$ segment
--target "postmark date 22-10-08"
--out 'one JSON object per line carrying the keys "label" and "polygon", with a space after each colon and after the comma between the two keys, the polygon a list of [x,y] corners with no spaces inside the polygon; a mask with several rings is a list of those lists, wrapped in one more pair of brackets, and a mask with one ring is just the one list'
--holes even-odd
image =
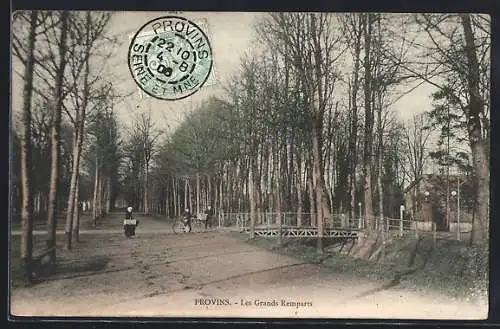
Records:
{"label": "postmark date 22-10-08", "polygon": [[168,16],[158,18],[145,24],[134,36],[130,44],[128,58],[130,71],[136,83],[144,92],[153,97],[165,100],[175,100],[184,98],[193,94],[201,88],[207,79],[212,69],[212,52],[208,38],[202,30],[194,23],[182,17]]}

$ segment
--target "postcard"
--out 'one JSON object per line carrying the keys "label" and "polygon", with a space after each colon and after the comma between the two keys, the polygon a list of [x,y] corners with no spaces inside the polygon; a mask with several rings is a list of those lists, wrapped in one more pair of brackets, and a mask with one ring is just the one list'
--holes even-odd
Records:
{"label": "postcard", "polygon": [[488,314],[490,191],[490,16],[471,13],[416,13],[226,12],[40,11],[14,11],[11,34],[11,70],[10,293],[10,316],[97,317],[351,319],[486,319]]}

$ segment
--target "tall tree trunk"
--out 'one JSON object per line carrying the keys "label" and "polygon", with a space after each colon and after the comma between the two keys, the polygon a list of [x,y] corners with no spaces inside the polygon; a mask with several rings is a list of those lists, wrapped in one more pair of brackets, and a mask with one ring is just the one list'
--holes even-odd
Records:
{"label": "tall tree trunk", "polygon": [[223,194],[223,179],[220,180],[219,193],[219,209],[222,213],[224,210],[224,206],[223,199],[224,201]]}
{"label": "tall tree trunk", "polygon": [[384,196],[382,180],[383,172],[383,159],[384,155],[383,144],[383,134],[384,134],[382,122],[382,103],[380,99],[380,94],[379,96],[379,103],[377,115],[377,122],[378,128],[377,126],[378,134],[378,160],[377,165],[378,169],[377,180],[378,197],[379,215],[379,222],[383,228],[384,218]]}
{"label": "tall tree trunk", "polygon": [[200,213],[200,176],[198,172],[196,174],[196,214],[199,215]]}
{"label": "tall tree trunk", "polygon": [[94,186],[94,190],[92,206],[93,216],[93,220],[94,228],[97,224],[98,210],[97,204],[98,200],[98,190],[99,174],[100,176],[99,169],[99,158],[97,152],[96,154],[95,173]]}
{"label": "tall tree trunk", "polygon": [[174,217],[178,216],[179,215],[177,199],[178,199],[178,193],[177,188],[176,179],[174,176],[172,179],[173,201],[174,205]]}
{"label": "tall tree trunk", "polygon": [[318,229],[317,249],[321,254],[323,251],[324,222],[324,218],[330,217],[330,212],[329,210],[325,184],[321,162],[321,157],[320,132],[315,126],[312,132],[312,140],[313,144],[312,151],[313,173],[313,187],[315,192],[316,210],[317,214],[316,218],[316,222]]}
{"label": "tall tree trunk", "polygon": [[[188,191],[189,193],[188,186],[188,181],[189,180],[185,179],[184,194],[184,208],[188,208],[189,207],[188,202]],[[189,210],[192,211],[192,209]]]}
{"label": "tall tree trunk", "polygon": [[188,196],[189,208],[192,215],[193,213],[193,193],[191,183],[188,179],[187,183],[188,182],[187,186],[188,188]]}
{"label": "tall tree trunk", "polygon": [[76,118],[77,126],[74,131],[73,140],[73,154],[72,169],[69,193],[66,217],[65,234],[66,235],[65,248],[70,251],[72,247],[72,222],[74,214],[75,202],[75,197],[77,185],[78,170],[79,164],[79,159],[78,155],[79,151],[78,147],[79,143],[80,134],[78,126],[79,126],[80,115],[78,110],[76,114]]}
{"label": "tall tree trunk", "polygon": [[373,209],[372,200],[372,173],[371,169],[372,163],[372,151],[373,141],[372,142],[373,129],[372,89],[371,58],[371,40],[372,28],[371,13],[364,14],[364,26],[363,26],[365,45],[365,50],[364,67],[365,71],[364,82],[365,123],[364,150],[363,172],[364,180],[364,212],[367,229],[372,230]]}
{"label": "tall tree trunk", "polygon": [[[83,87],[83,98],[81,107],[76,109],[73,152],[73,162],[70,185],[67,210],[65,231],[66,235],[66,242],[65,247],[69,250],[71,249],[72,227],[76,226],[72,222],[75,213],[74,209],[78,204],[76,197],[78,186],[78,180],[81,154],[83,141],[86,111],[89,95],[89,73],[90,75],[89,60],[90,53],[89,40],[90,36],[87,32],[86,38],[85,51],[85,63]],[[88,11],[86,18],[86,30],[89,32],[91,28],[91,15]],[[76,211],[77,215],[80,212]]]}
{"label": "tall tree trunk", "polygon": [[33,228],[32,183],[32,155],[31,132],[31,107],[34,63],[34,53],[36,38],[36,27],[38,15],[38,11],[33,10],[30,15],[30,28],[29,33],[26,63],[24,75],[23,98],[23,110],[22,114],[23,122],[23,133],[21,141],[21,193],[22,197],[21,204],[21,220],[23,228],[21,242],[21,267],[23,271],[24,279],[30,283],[33,281],[32,270],[32,263],[33,241],[32,243]]}
{"label": "tall tree trunk", "polygon": [[207,190],[207,205],[209,205],[211,206],[213,210],[215,210],[214,207],[213,202],[214,196],[213,198],[212,184],[212,180],[211,176],[208,176],[207,179],[207,185],[208,183]]}
{"label": "tall tree trunk", "polygon": [[170,201],[169,203],[170,198],[169,187],[169,182],[168,177],[167,175],[167,180],[165,186],[165,199],[164,206],[165,208],[164,213],[166,218],[169,218],[170,216]]}
{"label": "tall tree trunk", "polygon": [[250,207],[250,235],[253,239],[254,238],[255,226],[255,200],[254,181],[253,172],[254,170],[252,161],[250,159],[248,174],[249,197]]}
{"label": "tall tree trunk", "polygon": [[359,87],[360,52],[361,52],[362,20],[360,19],[359,14],[354,14],[358,21],[358,26],[353,28],[356,34],[354,46],[354,60],[353,79],[350,98],[351,117],[350,126],[349,149],[351,166],[349,174],[350,190],[350,217],[352,221],[356,216],[356,174],[358,158],[357,152],[358,130],[358,111],[357,102]]}
{"label": "tall tree trunk", "polygon": [[81,177],[77,176],[76,186],[75,197],[75,204],[72,223],[72,233],[74,241],[77,243],[79,242],[79,234],[80,214],[80,209],[79,202],[80,204],[79,195],[79,188],[80,178]]}
{"label": "tall tree trunk", "polygon": [[107,176],[109,177],[106,177],[106,192],[107,190],[106,197],[106,207],[105,211],[108,215],[111,209],[111,198],[112,190],[111,177]]}
{"label": "tall tree trunk", "polygon": [[307,180],[307,186],[309,198],[311,224],[314,228],[317,224],[316,219],[316,210],[315,193],[313,185],[312,176],[313,175],[310,169],[308,169]]}
{"label": "tall tree trunk", "polygon": [[61,33],[59,43],[59,61],[56,76],[56,85],[55,98],[56,96],[51,135],[51,169],[50,182],[49,205],[47,217],[47,234],[46,247],[53,248],[50,256],[51,262],[56,262],[56,253],[55,249],[56,243],[57,213],[58,187],[59,175],[59,167],[60,141],[61,115],[63,103],[63,82],[66,63],[66,53],[67,47],[66,43],[68,28],[69,13],[66,11],[62,11],[61,16]]}
{"label": "tall tree trunk", "polygon": [[103,188],[104,174],[102,169],[100,176],[99,174],[98,187],[98,201],[97,199],[98,205],[98,217],[101,218],[103,214]]}
{"label": "tall tree trunk", "polygon": [[471,237],[473,243],[479,243],[488,239],[489,233],[489,209],[490,189],[489,164],[487,150],[487,146],[488,140],[485,140],[482,135],[481,117],[484,112],[484,103],[481,98],[479,85],[480,81],[479,75],[480,69],[475,49],[474,38],[470,18],[470,14],[462,14],[460,15],[465,37],[465,51],[468,63],[468,72],[467,76],[469,100],[469,109],[467,115],[469,119],[467,125],[473,160],[473,165],[475,177],[476,201],[477,210]]}
{"label": "tall tree trunk", "polygon": [[145,179],[144,184],[144,206],[143,204],[144,210],[144,212],[147,216],[149,213],[149,198],[148,194],[149,190],[148,173],[148,164],[146,161],[145,167],[145,171],[144,175]]}

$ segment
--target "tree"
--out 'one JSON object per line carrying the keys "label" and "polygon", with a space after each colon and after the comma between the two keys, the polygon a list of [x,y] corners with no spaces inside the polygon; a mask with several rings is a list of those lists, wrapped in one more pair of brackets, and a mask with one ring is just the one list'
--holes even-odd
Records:
{"label": "tree", "polygon": [[61,17],[60,34],[58,45],[58,51],[59,61],[56,73],[56,85],[54,97],[54,111],[51,135],[51,165],[50,184],[49,205],[47,217],[47,248],[52,248],[51,257],[51,261],[55,263],[56,257],[56,253],[55,249],[56,245],[57,208],[58,186],[60,168],[60,140],[61,116],[64,98],[63,91],[63,82],[65,70],[67,62],[66,54],[67,46],[67,38],[69,15],[68,11],[62,11],[60,14]]}
{"label": "tree", "polygon": [[[403,126],[403,131],[404,143],[406,158],[406,164],[409,169],[407,173],[410,183],[415,183],[418,187],[413,191],[418,191],[419,183],[424,173],[425,166],[428,158],[428,143],[431,132],[428,128],[430,118],[428,113],[421,114],[413,115],[415,116]],[[416,210],[416,205],[417,195],[413,195],[413,209]]]}
{"label": "tree", "polygon": [[487,240],[489,228],[489,158],[488,154],[489,146],[488,142],[489,130],[488,116],[489,110],[489,75],[490,59],[489,55],[490,43],[489,19],[482,15],[460,14],[445,14],[441,15],[429,14],[417,15],[417,23],[427,35],[430,45],[421,46],[422,57],[427,60],[417,62],[414,66],[405,66],[405,69],[424,81],[436,87],[441,94],[440,98],[447,101],[446,106],[458,107],[466,121],[468,140],[472,155],[472,164],[476,189],[476,213],[471,240],[474,244]]}
{"label": "tree", "polygon": [[330,202],[324,177],[324,171],[322,155],[323,141],[323,119],[327,108],[332,106],[333,93],[337,76],[335,65],[343,49],[340,45],[341,37],[335,34],[332,29],[334,17],[328,14],[305,13],[279,13],[270,14],[268,20],[262,24],[262,30],[261,34],[270,47],[276,47],[282,56],[293,66],[301,85],[301,89],[307,102],[305,109],[310,125],[309,145],[311,150],[310,159],[312,166],[312,187],[314,191],[314,200],[316,208],[316,220],[318,227],[318,251],[322,253],[323,223],[324,219],[330,217]]}
{"label": "tree", "polygon": [[[71,250],[72,242],[72,235],[78,236],[74,228],[73,220],[78,203],[76,199],[81,152],[82,148],[87,111],[92,111],[99,106],[103,106],[109,96],[110,86],[105,84],[102,86],[94,86],[102,81],[100,73],[96,74],[95,77],[91,76],[90,61],[95,55],[95,49],[100,46],[99,42],[104,38],[105,29],[112,15],[108,13],[95,13],[87,12],[84,14],[73,14],[70,21],[71,25],[72,41],[68,51],[69,57],[69,64],[74,86],[70,94],[73,102],[74,114],[66,108],[66,112],[72,123],[74,128],[72,151],[72,168],[65,227],[66,235],[66,248]],[[105,60],[111,55],[108,53]],[[94,107],[90,107],[93,101]],[[110,43],[105,43],[108,47]]]}
{"label": "tree", "polygon": [[26,278],[28,282],[32,282],[33,278],[31,269],[33,244],[32,240],[33,220],[32,188],[31,187],[32,181],[31,160],[32,162],[31,125],[31,111],[32,93],[34,62],[34,51],[36,40],[36,32],[38,13],[37,11],[31,11],[29,20],[30,24],[25,68],[23,92],[23,112],[22,110],[23,133],[21,141],[21,185],[22,189],[21,214],[21,218],[23,229],[21,243],[21,263]]}
{"label": "tree", "polygon": [[483,134],[482,124],[484,123],[483,118],[485,114],[485,102],[480,92],[480,65],[477,57],[475,41],[475,37],[472,30],[471,15],[467,14],[461,14],[460,17],[464,33],[465,44],[464,50],[468,66],[467,79],[467,92],[469,101],[465,111],[469,118],[467,126],[470,140],[470,145],[473,156],[473,163],[476,181],[477,201],[477,220],[473,223],[474,227],[472,237],[472,241],[479,241],[488,239],[489,229],[489,201],[490,195],[489,186],[490,178],[489,180],[488,141]]}

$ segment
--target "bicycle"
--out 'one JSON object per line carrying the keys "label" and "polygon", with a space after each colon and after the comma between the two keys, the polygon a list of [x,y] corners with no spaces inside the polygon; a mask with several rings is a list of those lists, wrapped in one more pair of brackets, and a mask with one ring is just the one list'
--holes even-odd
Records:
{"label": "bicycle", "polygon": [[188,233],[193,232],[204,232],[206,231],[205,227],[205,223],[207,219],[207,214],[200,214],[197,216],[192,216],[188,218],[181,216],[177,217],[173,222],[172,227],[174,234]]}

